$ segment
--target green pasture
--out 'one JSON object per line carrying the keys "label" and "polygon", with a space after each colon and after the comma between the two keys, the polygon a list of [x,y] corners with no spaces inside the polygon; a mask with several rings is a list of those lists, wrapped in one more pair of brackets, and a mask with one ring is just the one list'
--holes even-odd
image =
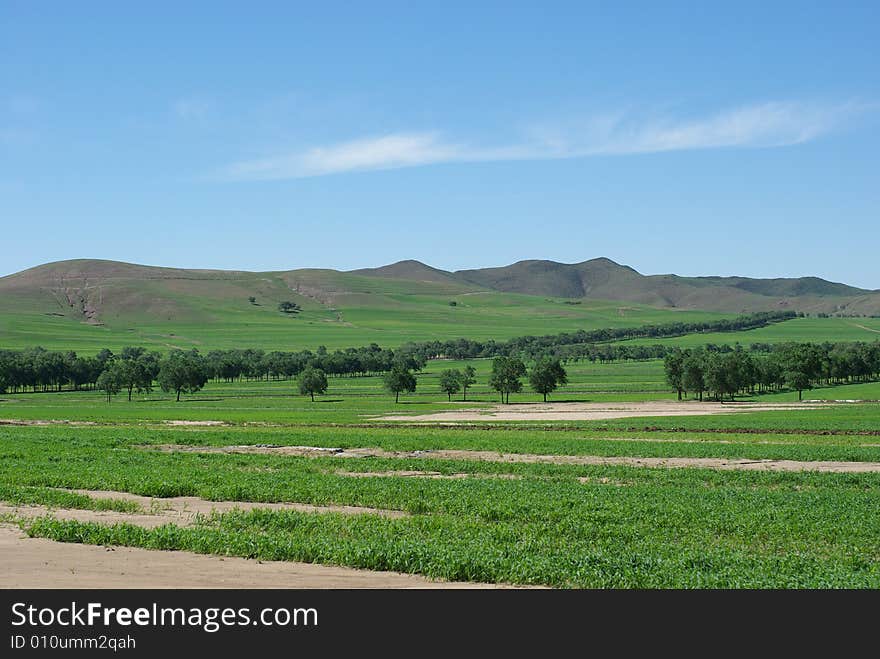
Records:
{"label": "green pasture", "polygon": [[[44,518],[21,523],[28,533],[61,541],[182,550],[274,560],[295,560],[416,573],[438,578],[566,587],[842,587],[875,588],[880,586],[880,523],[874,512],[880,504],[879,474],[770,473],[539,464],[516,464],[423,458],[306,458],[260,455],[166,453],[143,448],[150,443],[195,443],[218,444],[259,442],[398,447],[485,447],[571,454],[784,456],[811,459],[877,458],[877,448],[856,446],[851,438],[823,437],[812,444],[797,436],[774,436],[778,444],[759,444],[729,436],[730,443],[664,443],[633,440],[624,445],[599,432],[582,437],[544,431],[465,430],[324,428],[320,429],[210,428],[197,430],[144,427],[0,428],[0,496],[6,500],[70,507],[98,507],[94,500],[72,497],[56,488],[80,488],[125,491],[154,496],[198,496],[212,500],[277,501],[364,506],[409,512],[400,520],[374,516],[261,511],[216,515],[189,529],[166,525],[150,531],[127,525],[104,526]],[[352,478],[339,471],[380,472],[411,468],[471,476],[451,480],[396,477]]]}
{"label": "green pasture", "polygon": [[707,344],[726,345],[734,345],[738,343],[747,346],[752,343],[816,342],[814,343],[859,341],[870,342],[880,340],[880,318],[818,318],[810,317],[793,319],[752,330],[725,333],[719,332],[696,333],[685,336],[652,340],[642,339],[632,339],[626,343],[676,345],[683,347],[699,347]]}
{"label": "green pasture", "polygon": [[[477,340],[502,340],[524,335],[539,335],[578,330],[732,318],[735,314],[664,310],[646,306],[589,300],[569,305],[566,300],[495,292],[437,292],[434,287],[430,293],[387,291],[348,294],[325,304],[287,290],[273,292],[271,298],[258,297],[257,305],[248,303],[248,290],[223,291],[235,297],[220,297],[220,291],[208,303],[194,295],[187,295],[178,306],[152,309],[146,300],[142,306],[111,307],[100,318],[102,325],[89,324],[65,307],[48,303],[35,307],[32,300],[22,308],[9,293],[0,298],[0,348],[15,349],[40,345],[48,349],[75,350],[86,355],[107,347],[115,351],[126,345],[141,345],[159,350],[196,347],[202,350],[254,347],[269,350],[313,350],[322,344],[330,349],[376,344],[393,349],[408,341],[466,338]],[[289,299],[303,305],[302,313],[290,316],[277,311],[278,299]],[[163,300],[173,294],[163,290]],[[363,278],[372,283],[386,281]]]}
{"label": "green pasture", "polygon": [[[0,419],[64,420],[106,423],[131,423],[182,420],[214,420],[228,423],[319,424],[371,423],[381,415],[416,415],[466,408],[486,408],[500,403],[498,396],[488,385],[492,359],[467,360],[433,360],[417,376],[417,392],[402,395],[399,404],[383,389],[381,377],[330,377],[328,392],[311,403],[309,397],[299,395],[296,380],[244,380],[231,383],[211,382],[199,393],[183,396],[178,404],[173,394],[156,389],[148,394],[134,394],[130,403],[125,392],[115,395],[109,404],[101,391],[83,391],[8,393],[0,396]],[[569,383],[549,396],[547,402],[584,402],[607,403],[676,399],[665,382],[661,360],[606,363],[572,362],[567,365]],[[878,405],[845,405],[831,409],[749,413],[707,417],[699,422],[712,427],[753,427],[753,419],[770,419],[786,429],[815,428],[826,422],[833,428],[863,429],[871,425],[871,413]],[[875,401],[880,399],[880,382],[822,387],[805,392],[805,400]],[[450,403],[438,384],[442,370],[461,369],[468,365],[475,367],[477,384],[468,390],[466,402],[459,392]],[[652,424],[691,427],[693,417],[667,417],[655,419],[624,419],[599,422],[540,422],[548,425],[590,427],[607,424],[628,429]],[[794,391],[737,397],[738,402],[797,402]],[[543,401],[524,381],[524,392],[511,395],[511,404],[522,405]],[[857,410],[869,410],[864,420]]]}
{"label": "green pasture", "polygon": [[[313,402],[297,393],[295,380],[216,382],[176,403],[172,394],[118,395],[109,403],[100,391],[0,394],[0,500],[19,505],[134,511],[130,501],[102,501],[66,491],[79,488],[127,492],[157,497],[196,496],[208,499],[366,506],[407,512],[405,518],[271,511],[215,515],[188,529],[169,524],[150,531],[126,524],[110,526],[44,518],[19,522],[27,533],[60,541],[182,550],[272,560],[294,560],[414,573],[445,579],[572,587],[880,588],[880,474],[730,471],[441,459],[430,451],[447,449],[558,456],[880,462],[880,402],[841,403],[820,408],[669,417],[641,417],[596,421],[466,422],[453,428],[380,421],[383,415],[412,415],[466,408],[487,409],[499,403],[487,384],[492,360],[434,360],[418,375],[417,391],[395,404],[378,377],[330,377],[328,392]],[[668,320],[674,312],[531,300],[533,314],[513,313],[523,304],[500,294],[450,307],[446,298],[412,300],[413,293],[386,292],[383,311],[349,306],[338,320],[317,305],[296,318],[277,317],[271,309],[237,310],[247,322],[175,324],[174,336],[158,334],[161,323],[144,317],[139,340],[115,326],[91,327],[59,317],[40,318],[28,329],[26,315],[0,315],[0,335],[20,337],[22,344],[90,351],[136,344],[212,347],[262,346],[268,349],[358,345],[375,341],[392,347],[414,338],[469,336],[492,328],[492,338]],[[551,395],[550,402],[672,401],[659,360],[607,363],[569,362],[569,384]],[[671,340],[686,345],[783,340],[872,340],[845,319],[799,319],[749,332],[681,337]],[[160,451],[160,445],[368,447],[399,453],[388,457],[346,458]],[[880,383],[818,388],[804,393],[805,400],[880,400]],[[474,365],[478,379],[464,403],[459,393],[451,403],[438,387],[442,370]],[[429,471],[458,478],[352,477],[339,472]],[[794,391],[738,399],[753,402],[793,402]],[[513,404],[526,407],[542,399],[526,389],[510,397]],[[71,424],[10,425],[11,421],[66,420]],[[222,425],[170,425],[172,421],[215,421]],[[250,313],[262,314],[265,323],[253,325]],[[857,321],[880,329],[880,320]]]}

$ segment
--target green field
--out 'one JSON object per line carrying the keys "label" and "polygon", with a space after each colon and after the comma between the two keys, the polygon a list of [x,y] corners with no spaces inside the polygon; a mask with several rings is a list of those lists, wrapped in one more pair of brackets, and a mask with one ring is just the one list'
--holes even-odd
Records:
{"label": "green field", "polygon": [[[216,515],[193,527],[163,526],[149,531],[132,525],[108,526],[47,518],[22,523],[31,534],[63,541],[185,550],[275,560],[296,560],[417,573],[443,579],[575,587],[874,587],[880,586],[880,528],[873,512],[880,503],[878,474],[734,473],[708,470],[513,464],[456,460],[362,458],[340,465],[338,459],[158,452],[143,449],[148,444],[314,444],[328,446],[381,446],[391,449],[459,447],[580,454],[775,456],[802,459],[880,459],[880,448],[860,449],[850,441],[780,436],[775,447],[723,435],[728,444],[697,443],[611,442],[603,431],[574,436],[567,433],[454,430],[307,428],[234,428],[189,430],[136,426],[121,428],[0,428],[2,496],[7,500],[91,508],[94,501],[60,499],[56,488],[84,488],[123,491],[160,497],[189,495],[215,500],[278,501],[364,506],[408,512],[405,518],[261,511]],[[389,477],[355,478],[338,473],[342,470],[376,472],[410,469],[471,476],[454,480]]]}
{"label": "green field", "polygon": [[871,342],[880,340],[880,319],[874,318],[798,318],[748,331],[721,333],[699,333],[686,336],[655,340],[635,339],[628,342],[636,344],[655,344],[678,345],[682,347],[697,347],[707,344],[726,345],[758,343],[803,342],[843,342],[856,341]]}
{"label": "green field", "polygon": [[[123,393],[108,403],[101,392],[16,393],[0,395],[0,499],[25,512],[5,517],[31,535],[67,542],[130,546],[399,571],[441,579],[563,587],[764,587],[771,588],[880,587],[880,472],[770,471],[721,470],[695,463],[681,469],[633,460],[704,460],[880,463],[880,403],[843,403],[818,409],[790,409],[693,416],[649,416],[596,420],[502,421],[491,419],[440,426],[379,418],[468,409],[489,412],[499,405],[488,383],[491,360],[433,360],[417,376],[417,390],[396,404],[377,377],[334,377],[315,402],[297,394],[295,380],[215,382],[179,401],[159,390],[127,400]],[[720,318],[724,315],[589,301],[568,305],[564,300],[458,289],[439,283],[399,283],[345,275],[346,294],[330,304],[301,296],[304,313],[292,318],[279,313],[269,295],[287,295],[276,280],[266,283],[264,304],[248,304],[244,288],[221,281],[210,305],[199,308],[196,292],[177,281],[180,297],[172,332],[159,312],[142,313],[117,296],[118,317],[105,315],[101,326],[0,300],[0,343],[5,349],[38,345],[87,353],[121,346],[284,349],[357,346],[374,342],[393,348],[407,341],[441,338],[502,339],[528,334]],[[214,501],[277,502],[365,507],[407,513],[402,517],[269,510],[217,513],[188,526],[169,523],[149,530],[130,523],[111,525],[65,519],[63,512],[78,509],[138,512],[132,502],[86,496],[78,488],[160,497],[195,496]],[[675,400],[665,381],[661,360],[608,363],[568,362],[569,384],[550,395],[550,402],[614,404]],[[688,346],[758,342],[874,340],[880,327],[878,319],[799,318],[756,330],[638,342]],[[438,385],[441,370],[474,365],[478,380],[464,401],[448,401]],[[804,393],[805,400],[880,400],[880,382],[818,388]],[[366,457],[280,455],[271,448],[287,446],[367,450]],[[270,446],[264,454],[155,450],[164,446],[190,447]],[[739,398],[757,403],[794,403],[797,393],[787,391]],[[527,388],[510,399],[522,411],[542,400]],[[59,516],[26,514],[34,503],[51,507]],[[453,458],[430,452],[459,451]]]}
{"label": "green field", "polygon": [[[449,449],[554,456],[610,456],[880,462],[880,441],[868,434],[880,430],[878,404],[852,404],[823,409],[680,417],[428,427],[376,422],[374,417],[391,412],[417,413],[496,404],[485,383],[489,362],[478,359],[478,383],[471,395],[477,402],[447,402],[436,387],[439,370],[464,364],[433,361],[420,377],[417,392],[396,405],[373,378],[334,378],[327,394],[314,403],[293,393],[293,381],[269,381],[214,384],[176,404],[169,395],[154,393],[128,402],[120,395],[109,404],[95,391],[6,395],[0,402],[0,419],[67,419],[96,425],[0,426],[0,499],[21,505],[40,503],[57,508],[104,508],[130,512],[130,503],[95,499],[66,491],[77,488],[127,492],[158,497],[191,496],[220,500],[347,505],[403,511],[405,518],[263,510],[217,514],[190,527],[166,525],[150,530],[127,524],[111,526],[44,517],[20,520],[27,533],[60,541],[182,550],[274,560],[294,560],[415,573],[442,579],[574,587],[880,587],[880,529],[875,512],[880,502],[880,474],[755,472],[561,464],[533,464],[395,454],[351,459],[245,454],[168,453],[149,449],[159,445],[364,447],[399,452]],[[663,385],[660,362],[570,365],[570,384],[551,398],[557,401],[608,401],[672,398]],[[350,472],[380,473],[408,471],[455,475],[453,479],[394,476],[354,478]],[[221,421],[221,426],[171,427],[171,420]],[[878,385],[849,385],[835,390],[865,393]],[[516,402],[537,401],[533,394],[521,394]]]}

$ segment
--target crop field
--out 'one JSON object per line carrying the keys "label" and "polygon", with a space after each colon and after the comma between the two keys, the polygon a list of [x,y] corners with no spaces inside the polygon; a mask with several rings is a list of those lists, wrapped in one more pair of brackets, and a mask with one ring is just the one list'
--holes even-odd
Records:
{"label": "crop field", "polygon": [[[754,411],[728,404],[731,413],[561,421],[467,422],[442,425],[380,419],[390,414],[406,416],[465,409],[489,411],[502,408],[487,388],[488,361],[475,360],[478,382],[465,401],[447,401],[437,385],[440,370],[465,366],[464,362],[432,361],[419,377],[417,391],[395,404],[376,378],[332,378],[327,394],[312,401],[294,394],[295,382],[279,380],[212,384],[178,403],[162,392],[107,401],[98,391],[4,395],[0,399],[0,517],[26,535],[55,542],[161,550],[173,556],[209,555],[363,570],[371,574],[403,573],[438,581],[568,588],[838,587],[877,588],[880,582],[880,404],[862,403],[794,407],[794,393],[754,397],[771,408]],[[660,361],[568,365],[570,383],[550,397],[556,405],[602,403],[610,407],[655,400],[678,406],[664,384]],[[876,399],[877,385],[866,384],[817,389],[805,398]],[[540,397],[527,393],[512,396],[510,408],[536,408]],[[197,513],[187,517],[166,511],[182,496]],[[15,559],[5,561],[3,578],[17,579]],[[16,540],[24,553],[33,539]]]}

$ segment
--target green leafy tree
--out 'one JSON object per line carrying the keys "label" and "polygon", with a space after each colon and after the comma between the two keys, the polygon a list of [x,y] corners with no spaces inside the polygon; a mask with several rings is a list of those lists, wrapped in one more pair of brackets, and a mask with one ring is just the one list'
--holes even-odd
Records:
{"label": "green leafy tree", "polygon": [[121,390],[122,386],[119,380],[118,370],[112,366],[101,372],[96,382],[96,387],[107,394],[107,402],[111,403],[111,396],[118,394]]}
{"label": "green leafy tree", "polygon": [[784,377],[786,385],[790,388],[798,391],[798,400],[802,402],[802,394],[803,390],[812,388],[812,384],[808,375],[802,371],[795,371],[786,371]]}
{"label": "green leafy tree", "polygon": [[686,391],[697,392],[699,396],[699,400],[703,401],[703,393],[706,389],[705,378],[704,379],[705,360],[704,356],[697,354],[690,354],[685,359],[683,364],[682,385]]}
{"label": "green leafy tree", "polygon": [[466,400],[468,389],[476,383],[476,371],[473,366],[467,365],[464,369],[461,375],[461,381],[460,379],[463,395],[463,400]]}
{"label": "green leafy tree", "polygon": [[489,379],[489,385],[500,394],[503,403],[509,403],[509,397],[510,393],[517,393],[522,391],[523,383],[522,385],[521,378],[526,375],[526,367],[522,360],[517,357],[506,357],[503,356],[494,358],[493,363],[492,372]]}
{"label": "green leafy tree", "polygon": [[302,371],[298,379],[299,391],[301,395],[310,395],[313,403],[315,394],[322,394],[326,393],[328,386],[328,381],[325,373],[323,370],[309,366]]}
{"label": "green leafy tree", "polygon": [[538,360],[531,370],[528,377],[530,385],[534,391],[543,395],[544,403],[547,399],[547,395],[553,392],[560,386],[567,384],[567,374],[559,359],[555,359],[550,357],[545,357]]}
{"label": "green leafy tree", "polygon": [[116,372],[119,383],[128,393],[128,400],[131,401],[133,391],[140,393],[149,393],[152,389],[153,381],[159,373],[157,354],[143,351],[134,358],[116,360],[110,367]]}
{"label": "green leafy tree", "polygon": [[448,396],[448,400],[451,401],[452,395],[458,393],[462,387],[462,373],[457,369],[452,370],[445,370],[440,373],[440,387]]}
{"label": "green leafy tree", "polygon": [[176,399],[179,403],[181,393],[195,393],[204,387],[208,379],[207,371],[204,361],[198,353],[175,350],[170,353],[165,360],[161,362],[157,380],[163,391],[176,393]]}
{"label": "green leafy tree", "polygon": [[284,313],[293,314],[299,313],[302,310],[299,304],[289,301],[281,301],[278,306],[278,310]]}
{"label": "green leafy tree", "polygon": [[664,369],[666,381],[673,389],[677,391],[678,401],[682,400],[682,396],[684,376],[684,353],[678,348],[674,348],[671,352],[666,355],[664,359]]}
{"label": "green leafy tree", "polygon": [[413,393],[416,389],[416,378],[410,371],[401,365],[397,364],[384,376],[383,383],[386,389],[395,395],[395,403],[399,403],[399,393],[404,392]]}

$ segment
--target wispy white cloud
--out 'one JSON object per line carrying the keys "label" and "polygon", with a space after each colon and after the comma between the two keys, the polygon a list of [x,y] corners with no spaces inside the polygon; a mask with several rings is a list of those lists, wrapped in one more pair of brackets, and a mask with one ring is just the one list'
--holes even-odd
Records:
{"label": "wispy white cloud", "polygon": [[394,133],[305,149],[285,154],[233,163],[220,172],[222,178],[236,180],[268,180],[291,179],[353,172],[401,168],[444,163],[557,159],[607,155],[643,154],[673,151],[736,147],[751,148],[779,147],[807,142],[827,133],[864,108],[853,103],[831,106],[773,102],[743,107],[696,119],[637,118],[624,114],[597,116],[562,126],[539,126],[530,131],[529,136],[515,143],[497,146],[482,146],[446,139],[438,133],[410,132]]}

